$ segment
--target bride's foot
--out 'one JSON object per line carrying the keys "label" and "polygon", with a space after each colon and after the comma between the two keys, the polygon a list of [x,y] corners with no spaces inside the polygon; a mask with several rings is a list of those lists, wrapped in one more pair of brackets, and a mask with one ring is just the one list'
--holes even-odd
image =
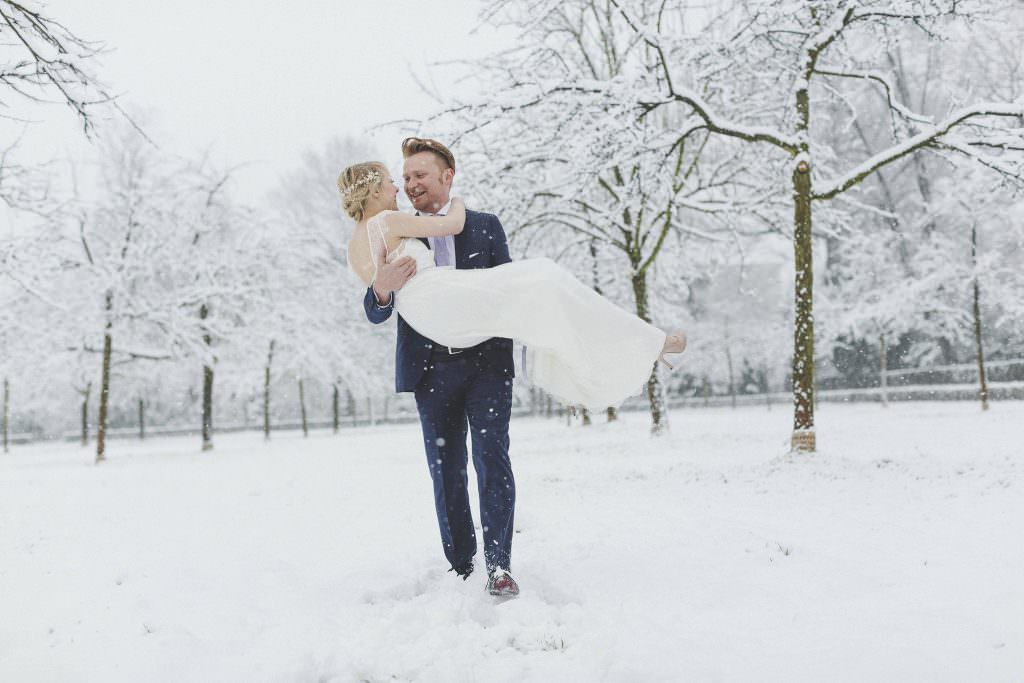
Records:
{"label": "bride's foot", "polygon": [[669,353],[674,354],[682,353],[685,349],[687,344],[687,340],[685,334],[680,330],[671,334],[667,335],[663,347],[662,352],[658,360],[667,366],[671,371],[675,367],[665,358],[665,354]]}

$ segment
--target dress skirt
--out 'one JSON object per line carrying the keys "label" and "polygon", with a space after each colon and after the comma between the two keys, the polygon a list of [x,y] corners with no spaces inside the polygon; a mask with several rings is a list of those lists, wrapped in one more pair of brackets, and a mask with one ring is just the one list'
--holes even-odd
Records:
{"label": "dress skirt", "polygon": [[396,308],[403,317],[418,333],[443,345],[458,348],[474,346],[492,337],[510,337],[526,346],[524,371],[530,382],[568,404],[584,406],[595,411],[617,406],[642,390],[663,347],[666,333],[606,300],[549,258],[535,258],[516,261],[491,268],[457,270],[450,267],[424,268],[396,294]]}

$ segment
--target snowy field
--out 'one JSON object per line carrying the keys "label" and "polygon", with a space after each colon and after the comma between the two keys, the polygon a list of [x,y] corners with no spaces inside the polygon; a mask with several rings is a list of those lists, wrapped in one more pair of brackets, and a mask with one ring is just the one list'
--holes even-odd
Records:
{"label": "snowy field", "polygon": [[787,456],[789,416],[781,408],[693,409],[673,413],[671,437],[651,441],[644,414],[628,414],[618,424],[568,428],[559,420],[513,419],[512,453],[519,491],[512,569],[524,593],[498,605],[483,592],[483,571],[464,583],[445,571],[417,425],[344,431],[341,435],[281,433],[267,446],[257,434],[219,436],[214,453],[197,453],[198,438],[112,442],[109,463],[93,467],[91,452],[72,444],[22,446],[0,459],[0,680],[13,682],[270,681],[332,682],[683,681],[1024,681],[1024,488],[1021,481],[1024,403],[998,403],[985,415],[971,403],[820,406],[818,456]]}

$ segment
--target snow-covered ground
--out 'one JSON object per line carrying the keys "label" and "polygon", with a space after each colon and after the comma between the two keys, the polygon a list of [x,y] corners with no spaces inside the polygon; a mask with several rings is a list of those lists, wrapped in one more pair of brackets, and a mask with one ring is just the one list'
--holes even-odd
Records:
{"label": "snow-covered ground", "polygon": [[1022,681],[1024,676],[1024,494],[1021,481],[1024,403],[997,403],[987,415],[968,403],[820,406],[818,456],[787,456],[788,411],[758,408],[675,411],[671,437],[651,440],[643,413],[584,429],[541,419],[514,419],[511,445],[519,495],[512,570],[524,591],[518,599],[497,604],[483,592],[483,571],[464,583],[445,571],[417,426],[343,431],[342,435],[281,433],[268,446],[255,434],[219,436],[215,452],[199,454],[197,438],[113,442],[108,463],[93,467],[90,452],[72,444],[26,445],[0,458],[0,681],[311,681],[487,681]]}

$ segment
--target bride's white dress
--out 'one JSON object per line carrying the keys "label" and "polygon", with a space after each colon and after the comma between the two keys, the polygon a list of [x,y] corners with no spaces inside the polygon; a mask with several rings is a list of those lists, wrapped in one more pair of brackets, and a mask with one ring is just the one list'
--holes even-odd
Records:
{"label": "bride's white dress", "polygon": [[[525,370],[529,381],[570,405],[581,405],[597,411],[618,404],[641,391],[663,347],[665,333],[605,299],[552,260],[545,258],[524,259],[490,268],[466,270],[435,266],[432,252],[416,238],[403,238],[397,248],[386,254],[386,263],[408,255],[416,261],[417,273],[395,295],[396,310],[420,334],[448,347],[472,347],[492,337],[511,337],[526,346]],[[383,212],[371,218],[367,225],[372,255],[384,248],[383,234],[388,231]]]}

